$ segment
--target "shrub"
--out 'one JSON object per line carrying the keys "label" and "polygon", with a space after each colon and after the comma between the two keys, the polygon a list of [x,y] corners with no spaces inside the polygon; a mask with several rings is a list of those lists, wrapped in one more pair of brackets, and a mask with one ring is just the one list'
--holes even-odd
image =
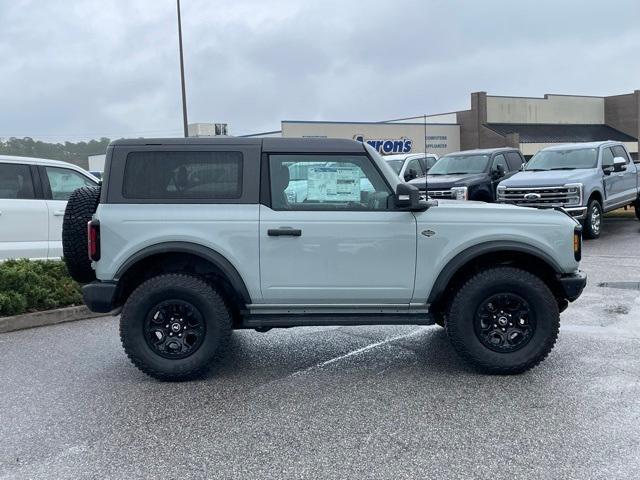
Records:
{"label": "shrub", "polygon": [[57,308],[83,303],[79,285],[69,277],[64,261],[33,261],[22,259],[20,260],[9,260],[0,264],[0,316],[15,315],[27,312]]}

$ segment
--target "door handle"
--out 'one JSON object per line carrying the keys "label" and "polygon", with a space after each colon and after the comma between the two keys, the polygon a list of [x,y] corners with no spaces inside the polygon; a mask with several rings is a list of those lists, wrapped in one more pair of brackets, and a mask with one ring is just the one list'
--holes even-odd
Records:
{"label": "door handle", "polygon": [[287,227],[272,229],[267,230],[268,236],[291,236],[300,237],[302,233],[302,229],[295,229]]}
{"label": "door handle", "polygon": [[65,211],[63,210],[56,210],[58,211],[54,211],[53,215],[56,216],[64,216]]}

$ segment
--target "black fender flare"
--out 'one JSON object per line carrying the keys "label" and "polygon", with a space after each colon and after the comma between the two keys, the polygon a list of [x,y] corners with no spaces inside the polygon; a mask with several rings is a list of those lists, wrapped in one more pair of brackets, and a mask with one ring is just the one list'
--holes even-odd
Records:
{"label": "black fender flare", "polygon": [[251,304],[251,299],[248,290],[242,278],[235,267],[222,255],[218,252],[208,247],[190,242],[175,241],[156,244],[143,248],[132,255],[119,267],[113,279],[118,281],[128,270],[140,261],[153,255],[167,253],[188,253],[202,258],[210,262],[222,271],[227,278],[231,285],[246,304]]}
{"label": "black fender flare", "polygon": [[548,254],[535,246],[515,241],[502,241],[498,240],[481,243],[468,248],[459,253],[448,262],[438,275],[434,283],[428,298],[428,303],[433,304],[441,297],[452,278],[461,268],[471,261],[485,254],[497,252],[511,252],[524,253],[536,257],[544,262],[559,275],[562,271],[558,263]]}

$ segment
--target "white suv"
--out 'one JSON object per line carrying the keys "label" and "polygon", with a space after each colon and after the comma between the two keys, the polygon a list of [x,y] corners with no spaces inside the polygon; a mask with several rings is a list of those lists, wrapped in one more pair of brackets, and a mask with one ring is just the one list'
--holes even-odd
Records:
{"label": "white suv", "polygon": [[59,161],[35,158],[0,155],[0,261],[12,258],[59,259],[62,255],[62,223],[67,201],[73,191],[81,186],[96,186],[100,181],[79,167],[69,163]]}

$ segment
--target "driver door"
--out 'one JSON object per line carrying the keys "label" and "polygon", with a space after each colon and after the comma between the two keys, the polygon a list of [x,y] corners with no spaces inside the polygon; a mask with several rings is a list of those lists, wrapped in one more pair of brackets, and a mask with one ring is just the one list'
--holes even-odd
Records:
{"label": "driver door", "polygon": [[[260,206],[260,276],[263,301],[267,303],[352,305],[356,304],[408,306],[414,291],[417,232],[416,219],[411,212],[394,210],[391,189],[369,157],[365,155],[274,154],[268,157],[269,199]],[[291,194],[290,184],[295,184],[297,193]]]}

